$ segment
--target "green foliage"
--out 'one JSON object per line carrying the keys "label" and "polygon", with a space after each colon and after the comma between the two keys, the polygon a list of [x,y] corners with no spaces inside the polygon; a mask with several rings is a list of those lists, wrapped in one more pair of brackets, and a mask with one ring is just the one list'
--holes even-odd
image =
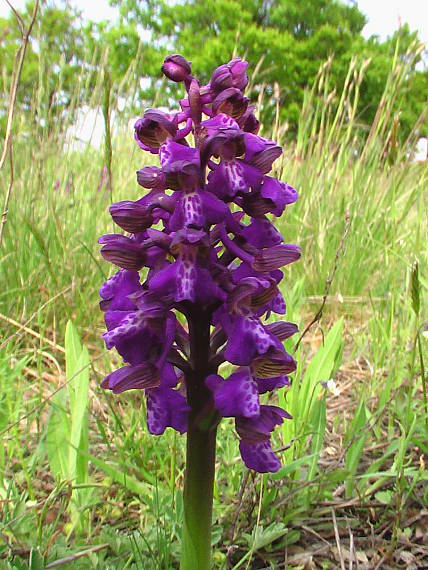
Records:
{"label": "green foliage", "polygon": [[68,398],[68,405],[65,391],[61,390],[54,396],[46,434],[46,445],[51,470],[57,482],[68,481],[75,486],[71,499],[71,506],[72,528],[78,524],[82,525],[81,516],[81,511],[85,506],[89,498],[90,492],[88,474],[88,447],[89,443],[88,422],[89,357],[87,349],[82,346],[76,330],[72,322],[68,320],[65,336],[66,377]]}
{"label": "green foliage", "polygon": [[[68,112],[72,106],[80,105],[84,99],[84,92],[79,90],[78,101],[74,101],[77,87],[84,68],[85,48],[80,12],[68,5],[60,7],[53,1],[41,5],[27,50],[17,95],[18,106],[25,112],[26,119],[32,126],[51,131],[54,123],[61,120],[68,125],[73,119]],[[21,34],[15,16],[11,13],[8,19],[0,19],[0,59],[3,68],[1,89],[5,93],[9,91],[16,51],[21,41]],[[22,16],[25,22],[31,18],[33,2],[28,2]],[[0,109],[0,119],[4,120],[8,98],[4,97]]]}
{"label": "green foliage", "polygon": [[[190,59],[199,76],[208,82],[213,68],[237,54],[249,60],[253,75],[248,94],[255,102],[265,94],[261,120],[267,125],[273,124],[277,102],[279,102],[281,121],[287,123],[288,137],[295,138],[305,91],[313,86],[319,67],[332,56],[331,79],[337,93],[342,90],[351,59],[357,54],[361,61],[371,60],[361,90],[362,103],[358,119],[367,126],[373,122],[390,68],[396,55],[403,64],[408,57],[411,44],[417,42],[417,34],[410,31],[407,25],[382,44],[376,36],[366,41],[361,34],[366,19],[356,5],[351,5],[335,0],[318,0],[310,2],[295,0],[254,1],[234,0],[188,0],[178,3],[144,3],[129,0],[125,2],[111,2],[120,9],[120,24],[101,25],[102,39],[109,47],[110,62],[117,76],[121,76],[141,50],[141,76],[153,79],[149,87],[141,91],[141,96],[151,98],[158,88],[167,105],[169,87],[160,83],[160,65],[165,54],[172,49]],[[395,106],[395,113],[400,115],[397,137],[403,142],[427,104],[428,72],[417,70],[416,66],[421,60],[420,52],[408,73],[402,93]],[[138,45],[138,25],[145,30]],[[394,50],[399,38],[398,54]],[[422,132],[428,128],[425,121]]]}

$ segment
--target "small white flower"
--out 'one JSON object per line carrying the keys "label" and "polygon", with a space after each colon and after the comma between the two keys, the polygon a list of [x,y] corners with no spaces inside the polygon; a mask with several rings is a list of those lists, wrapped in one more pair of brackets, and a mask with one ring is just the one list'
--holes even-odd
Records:
{"label": "small white flower", "polygon": [[336,396],[340,395],[340,391],[336,384],[335,380],[332,378],[328,380],[326,384],[326,388],[335,396]]}

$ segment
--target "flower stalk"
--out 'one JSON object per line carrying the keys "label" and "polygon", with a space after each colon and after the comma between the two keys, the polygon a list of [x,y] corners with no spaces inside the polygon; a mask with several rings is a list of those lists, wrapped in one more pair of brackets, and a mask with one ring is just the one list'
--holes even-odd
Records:
{"label": "flower stalk", "polygon": [[186,454],[186,465],[184,489],[184,516],[182,536],[182,546],[180,566],[181,570],[209,570],[211,566],[211,536],[213,491],[215,472],[216,425],[214,404],[211,392],[206,386],[205,380],[211,371],[210,362],[210,316],[201,311],[192,311],[190,307],[187,315],[189,335],[191,371],[186,375],[187,399],[190,409],[188,419]]}

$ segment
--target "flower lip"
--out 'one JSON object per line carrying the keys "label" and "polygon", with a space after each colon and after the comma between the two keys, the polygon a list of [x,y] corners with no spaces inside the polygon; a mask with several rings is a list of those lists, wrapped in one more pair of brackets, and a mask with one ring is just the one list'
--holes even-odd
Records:
{"label": "flower lip", "polygon": [[175,82],[183,82],[190,75],[191,71],[191,62],[187,61],[182,55],[178,54],[171,54],[166,57],[162,66],[161,69],[165,76],[171,80]]}

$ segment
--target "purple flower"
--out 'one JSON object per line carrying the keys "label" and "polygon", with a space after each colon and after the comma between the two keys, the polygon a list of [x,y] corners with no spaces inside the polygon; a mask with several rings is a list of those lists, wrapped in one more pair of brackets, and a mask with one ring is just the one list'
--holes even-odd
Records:
{"label": "purple flower", "polygon": [[[182,84],[188,95],[179,101],[179,111],[171,113],[150,109],[135,123],[135,139],[142,150],[159,155],[159,166],[146,166],[137,171],[137,183],[148,191],[138,200],[125,200],[111,205],[110,212],[115,223],[130,235],[108,234],[100,238],[102,257],[120,268],[101,288],[100,292],[107,330],[102,336],[108,349],[115,348],[123,359],[123,365],[106,376],[101,386],[118,394],[128,390],[143,390],[147,401],[147,423],[150,432],[159,436],[169,426],[179,432],[214,429],[222,417],[234,417],[242,459],[248,467],[261,472],[277,471],[281,464],[271,448],[271,432],[290,416],[281,408],[260,404],[260,396],[289,385],[289,376],[296,368],[296,361],[285,350],[283,341],[297,332],[297,326],[286,321],[267,323],[270,313],[285,314],[286,308],[280,289],[283,273],[280,268],[299,259],[301,251],[297,245],[284,243],[281,235],[268,215],[281,216],[286,206],[297,200],[297,193],[292,187],[268,174],[283,151],[275,142],[258,135],[259,123],[243,92],[248,82],[247,62],[236,58],[214,70],[209,85],[202,86],[191,73],[190,63],[181,54],[166,56],[162,69],[165,77]],[[229,363],[228,373],[224,378],[219,365]]]}

